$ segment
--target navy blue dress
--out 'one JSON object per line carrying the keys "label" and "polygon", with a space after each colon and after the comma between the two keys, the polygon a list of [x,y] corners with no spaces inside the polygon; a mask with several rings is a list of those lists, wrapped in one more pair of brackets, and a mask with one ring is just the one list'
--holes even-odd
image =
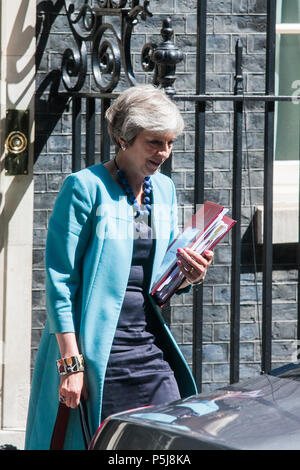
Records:
{"label": "navy blue dress", "polygon": [[154,312],[147,294],[150,282],[154,251],[154,241],[151,228],[145,223],[135,221],[135,236],[132,263],[127,287],[107,367],[103,393],[102,420],[111,414],[143,406],[159,404],[176,400],[180,398],[178,387],[172,371],[168,363],[164,359],[162,351],[155,343],[155,337],[152,332],[153,328],[152,321]]}

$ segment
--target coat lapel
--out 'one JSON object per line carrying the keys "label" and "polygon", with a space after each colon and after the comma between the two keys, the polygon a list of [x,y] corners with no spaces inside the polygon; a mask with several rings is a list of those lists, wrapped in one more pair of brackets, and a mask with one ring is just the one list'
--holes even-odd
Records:
{"label": "coat lapel", "polygon": [[168,205],[161,188],[159,184],[157,184],[155,177],[152,179],[153,193],[153,201],[151,217],[151,223],[153,231],[153,235],[155,238],[155,250],[152,273],[150,287],[152,286],[155,278],[160,267],[167,248],[169,244],[170,236],[170,212],[171,206]]}

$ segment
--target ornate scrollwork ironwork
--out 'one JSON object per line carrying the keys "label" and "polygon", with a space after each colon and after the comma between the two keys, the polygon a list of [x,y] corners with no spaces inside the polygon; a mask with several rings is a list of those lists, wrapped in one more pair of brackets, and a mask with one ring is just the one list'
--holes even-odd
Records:
{"label": "ornate scrollwork ironwork", "polygon": [[80,8],[76,10],[75,3],[71,0],[65,0],[65,8],[67,16],[76,44],[73,48],[70,47],[64,52],[62,62],[62,76],[63,82],[67,90],[75,92],[80,90],[84,84],[87,72],[87,52],[86,41],[92,38],[98,25],[99,21],[95,12],[89,4],[89,0],[84,0],[84,4]]}
{"label": "ornate scrollwork ironwork", "polygon": [[[120,45],[121,41],[117,31],[109,24],[102,24],[98,30],[93,44],[92,57],[92,69],[96,84],[102,92],[110,92],[116,87],[119,81],[121,68],[121,49]],[[104,39],[102,42],[102,38],[107,31],[111,31],[115,41]]]}
{"label": "ornate scrollwork ironwork", "polygon": [[129,0],[112,1],[114,0],[97,0],[97,1],[101,8],[124,8],[126,5],[128,1]]}
{"label": "ornate scrollwork ironwork", "polygon": [[73,31],[78,38],[82,40],[88,40],[92,37],[94,32],[98,25],[98,19],[95,10],[89,4],[89,0],[84,0],[84,4],[77,11],[74,3],[70,0],[65,0],[65,8],[70,25]]}
{"label": "ornate scrollwork ironwork", "polygon": [[[150,1],[130,0],[94,0],[92,7],[91,0],[65,0],[65,7],[69,23],[76,42],[75,49],[68,48],[63,55],[62,70],[63,81],[68,91],[79,91],[83,86],[87,73],[87,41],[91,42],[91,52],[92,70],[96,86],[104,93],[112,92],[119,83],[122,65],[130,85],[136,85],[136,80],[132,65],[131,50],[132,31],[140,19],[144,21],[153,14],[149,11]],[[153,84],[163,86],[170,95],[175,92],[173,85],[175,78],[175,72],[176,64],[182,59],[182,55],[171,39],[173,35],[170,19],[165,19],[161,32],[164,41],[158,45],[151,43],[146,44],[141,53],[143,69],[148,72],[153,72]],[[107,22],[103,23],[103,17],[119,16],[119,28]]]}
{"label": "ornate scrollwork ironwork", "polygon": [[[84,83],[86,75],[87,67],[87,54],[86,47],[84,42],[77,41],[78,49],[73,49],[69,48],[64,52],[62,62],[62,77],[65,87],[70,91],[79,91],[82,87]],[[73,80],[74,76],[77,79]]]}
{"label": "ornate scrollwork ironwork", "polygon": [[113,0],[96,0],[100,8],[107,8],[118,9],[125,8],[130,2],[131,4],[131,11],[132,11],[137,7],[142,9],[146,12],[148,10],[148,14],[150,13],[148,9],[149,3],[150,5],[150,0],[144,0],[144,2],[143,7],[139,5],[140,1],[138,0],[131,0],[131,2],[128,0],[121,0],[117,1]]}

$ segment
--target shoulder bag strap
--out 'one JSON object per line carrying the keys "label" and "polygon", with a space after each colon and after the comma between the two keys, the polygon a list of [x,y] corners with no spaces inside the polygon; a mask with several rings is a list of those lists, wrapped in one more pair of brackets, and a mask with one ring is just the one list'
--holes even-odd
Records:
{"label": "shoulder bag strap", "polygon": [[59,403],[59,406],[58,410],[55,424],[50,445],[50,450],[63,450],[68,421],[69,418],[70,408],[63,403]]}
{"label": "shoulder bag strap", "polygon": [[[63,450],[65,438],[68,422],[70,412],[70,408],[63,403],[59,403],[59,406],[50,446],[50,450]],[[85,400],[81,399],[79,405],[80,422],[84,440],[86,450],[87,450],[91,441],[91,436],[89,426],[87,409]]]}

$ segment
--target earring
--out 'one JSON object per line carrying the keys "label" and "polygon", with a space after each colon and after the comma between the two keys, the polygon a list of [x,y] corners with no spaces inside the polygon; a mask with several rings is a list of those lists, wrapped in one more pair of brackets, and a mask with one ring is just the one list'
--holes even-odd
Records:
{"label": "earring", "polygon": [[124,152],[127,148],[127,146],[123,145],[121,145],[121,148]]}

